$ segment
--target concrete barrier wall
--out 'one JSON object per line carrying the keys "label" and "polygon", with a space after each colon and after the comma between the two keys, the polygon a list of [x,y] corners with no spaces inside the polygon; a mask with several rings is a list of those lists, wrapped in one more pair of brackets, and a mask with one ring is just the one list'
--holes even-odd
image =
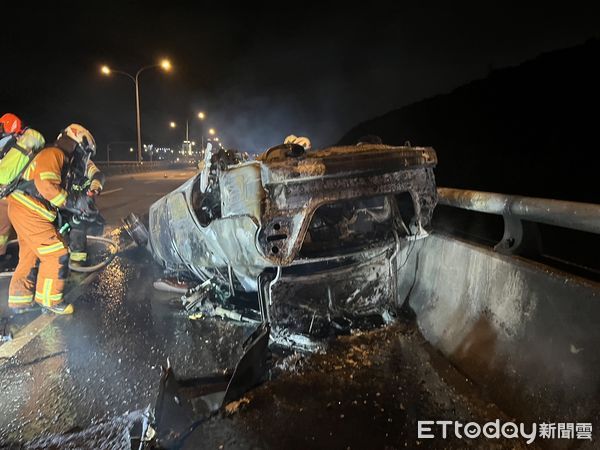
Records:
{"label": "concrete barrier wall", "polygon": [[417,316],[417,322],[424,336],[460,370],[482,388],[483,393],[514,417],[521,420],[567,422],[593,422],[598,428],[600,376],[600,285],[515,257],[501,255],[487,248],[461,241],[442,234],[433,235],[404,249],[398,260],[399,270],[399,302],[407,299]]}

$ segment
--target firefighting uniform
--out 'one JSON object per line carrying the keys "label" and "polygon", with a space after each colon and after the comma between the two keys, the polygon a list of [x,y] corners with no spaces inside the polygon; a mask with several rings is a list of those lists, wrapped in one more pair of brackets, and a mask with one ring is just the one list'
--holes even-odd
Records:
{"label": "firefighting uniform", "polygon": [[11,228],[10,221],[8,215],[8,203],[6,199],[0,199],[0,256],[2,256],[6,253],[7,243],[10,236]]}
{"label": "firefighting uniform", "polygon": [[67,192],[64,188],[68,167],[68,161],[63,151],[55,147],[46,147],[34,158],[24,174],[23,179],[8,199],[8,212],[10,220],[16,231],[19,244],[19,262],[11,281],[9,289],[9,308],[29,307],[34,301],[44,306],[53,306],[62,302],[65,281],[68,275],[68,253],[67,246],[54,225],[58,209],[64,206],[67,200]]}
{"label": "firefighting uniform", "polygon": [[[0,199],[0,256],[3,256],[6,252],[7,243],[9,239],[11,230],[11,226],[10,221],[8,217],[8,205],[7,200],[3,198],[4,199]],[[7,135],[0,140],[0,152],[2,152],[5,148],[10,146],[10,144],[14,138],[13,136]]]}
{"label": "firefighting uniform", "polygon": [[[20,126],[9,122],[9,128],[14,131],[5,135],[0,138],[0,198],[0,221],[0,257],[6,253],[6,245],[12,229],[8,215],[8,204],[4,196],[11,191],[19,180],[21,173],[27,166],[33,154],[42,148],[45,142],[43,136],[36,130],[29,128],[21,130]],[[6,125],[6,121],[0,123],[0,127],[4,129]],[[5,114],[3,118],[11,115]]]}
{"label": "firefighting uniform", "polygon": [[[70,260],[77,262],[85,262],[87,259],[87,245],[88,223],[84,221],[71,224],[70,239],[69,248],[70,246]],[[87,164],[85,176],[85,182],[83,186],[78,186],[79,190],[101,191],[103,188],[105,177],[95,164],[90,159]]]}

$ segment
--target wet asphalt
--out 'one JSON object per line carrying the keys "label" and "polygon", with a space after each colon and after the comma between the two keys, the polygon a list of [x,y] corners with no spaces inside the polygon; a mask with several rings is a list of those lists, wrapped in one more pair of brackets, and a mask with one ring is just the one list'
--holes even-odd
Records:
{"label": "wet asphalt", "polygon": [[[0,361],[0,448],[128,448],[128,426],[139,417],[139,411],[156,401],[161,365],[171,364],[182,379],[222,373],[235,365],[241,355],[241,344],[253,328],[219,320],[189,320],[182,312],[179,296],[153,290],[152,281],[161,273],[144,250],[133,248],[123,251],[87,285],[81,285],[84,275],[72,275],[69,291],[77,312],[73,316],[55,318],[15,356]],[[197,428],[179,448],[303,448],[481,448],[481,442],[465,440],[423,441],[416,434],[418,420],[457,420],[482,422],[507,418],[423,339],[415,325],[404,321],[386,328],[341,337],[331,341],[325,354],[307,355],[292,353],[276,354],[269,381],[245,395],[241,401]],[[136,178],[118,176],[114,183],[132,196],[131,208],[141,215],[153,200],[147,187],[153,176],[145,174]],[[114,228],[125,211],[124,198],[104,198],[103,210]],[[157,197],[179,185],[186,178],[165,179],[161,172],[152,185]],[[17,334],[41,314],[36,312],[10,319],[9,325]],[[521,442],[495,441],[484,448],[522,448]],[[0,279],[0,295],[5,299],[6,282]],[[0,305],[0,314],[6,315],[5,300]],[[124,244],[126,239],[115,232],[114,237]]]}
{"label": "wet asphalt", "polygon": [[[152,283],[159,271],[144,250],[132,249],[118,255],[89,285],[74,289],[86,277],[72,273],[67,294],[77,311],[71,317],[57,317],[12,358],[0,360],[0,443],[25,442],[43,434],[60,433],[86,427],[116,415],[146,407],[156,399],[161,364],[166,365],[168,359],[186,377],[221,371],[233,365],[239,356],[238,343],[248,331],[224,322],[207,323],[190,321],[182,316],[178,296],[153,290]],[[139,174],[133,177],[121,176],[110,179],[107,189],[122,186],[135,211],[141,214],[154,200],[183,182],[190,174],[185,172],[169,173],[167,179],[162,171],[152,184],[153,194],[148,194],[148,181],[152,181],[152,174]],[[103,198],[101,205],[110,225],[117,226],[119,216],[109,207],[119,208],[126,195]],[[32,312],[8,320],[8,329],[18,336],[41,312]],[[0,280],[1,316],[6,317],[7,280]]]}
{"label": "wet asphalt", "polygon": [[182,375],[193,377],[226,369],[237,361],[239,344],[245,331],[224,322],[207,323],[190,321],[181,315],[176,296],[162,294],[152,289],[153,267],[136,251],[117,257],[75,301],[76,313],[70,317],[59,317],[48,326],[24,349],[4,364],[0,381],[0,441],[28,441],[42,434],[59,433],[92,425],[97,422],[153,404],[157,394],[161,365],[167,365],[167,357]]}
{"label": "wet asphalt", "polygon": [[156,171],[109,176],[105,186],[105,192],[98,198],[98,206],[110,227],[121,226],[121,218],[126,217],[131,211],[140,216],[147,213],[151,204],[167,193],[181,185],[196,172],[191,169]]}
{"label": "wet asphalt", "polygon": [[274,378],[244,395],[239,401],[229,404],[224,413],[202,424],[186,440],[181,448],[245,449],[249,448],[280,449],[402,449],[409,448],[462,449],[466,448],[509,449],[539,448],[534,444],[528,445],[519,440],[498,439],[484,440],[450,437],[425,440],[417,435],[418,420],[450,420],[465,423],[473,421],[481,424],[499,419],[503,421],[511,420],[494,404],[486,399],[478,388],[447,362],[421,335],[414,323],[402,320],[392,325],[367,332],[357,331],[329,342],[326,353],[304,356],[293,354],[278,360],[272,372]]}

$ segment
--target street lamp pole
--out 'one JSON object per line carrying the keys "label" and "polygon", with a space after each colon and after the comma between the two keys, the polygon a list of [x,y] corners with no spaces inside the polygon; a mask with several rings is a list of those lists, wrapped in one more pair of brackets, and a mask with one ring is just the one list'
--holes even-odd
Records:
{"label": "street lamp pole", "polygon": [[[185,134],[184,147],[187,142],[188,147],[187,148],[189,152],[191,149],[190,141],[189,136],[189,118],[187,118],[186,121],[186,127]],[[207,115],[203,112],[199,112],[197,116],[200,120],[204,120],[206,116]],[[204,149],[204,136],[202,133],[201,138],[201,148]],[[172,121],[171,120],[170,125],[171,129],[176,127],[176,123]],[[214,133],[213,129],[210,130]]]}
{"label": "street lamp pole", "polygon": [[[202,128],[201,141],[201,149],[202,155],[204,152],[204,127]],[[197,117],[202,121],[204,121],[206,117],[206,115],[203,111],[199,111],[201,112],[198,112]]]}
{"label": "street lamp pole", "polygon": [[142,72],[148,69],[159,67],[167,71],[171,69],[171,65],[168,60],[164,60],[159,64],[154,64],[142,67],[136,72],[135,76],[123,71],[110,69],[107,65],[101,68],[101,72],[106,75],[110,75],[113,72],[127,77],[134,83],[136,99],[136,120],[137,142],[137,152],[138,162],[142,163],[142,148],[141,125],[140,103],[139,84],[139,77]]}
{"label": "street lamp pole", "polygon": [[140,106],[139,89],[139,75],[142,69],[137,72],[134,82],[135,86],[136,98],[136,117],[137,139],[137,148],[138,162],[141,163],[142,161],[142,155],[141,124]]}

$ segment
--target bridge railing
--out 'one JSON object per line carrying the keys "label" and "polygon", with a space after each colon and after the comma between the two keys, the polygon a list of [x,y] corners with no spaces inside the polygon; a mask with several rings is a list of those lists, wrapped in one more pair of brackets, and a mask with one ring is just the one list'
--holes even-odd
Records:
{"label": "bridge railing", "polygon": [[107,174],[122,174],[140,172],[145,172],[155,170],[174,169],[190,167],[194,167],[192,163],[187,163],[166,161],[146,161],[142,162],[132,161],[112,161],[94,161],[97,166],[104,172]]}
{"label": "bridge railing", "polygon": [[494,248],[498,251],[511,254],[516,253],[523,243],[523,221],[539,223],[592,233],[600,235],[600,205],[596,204],[547,199],[478,191],[438,187],[439,204],[461,209],[502,216],[504,221],[504,233],[502,239]]}

